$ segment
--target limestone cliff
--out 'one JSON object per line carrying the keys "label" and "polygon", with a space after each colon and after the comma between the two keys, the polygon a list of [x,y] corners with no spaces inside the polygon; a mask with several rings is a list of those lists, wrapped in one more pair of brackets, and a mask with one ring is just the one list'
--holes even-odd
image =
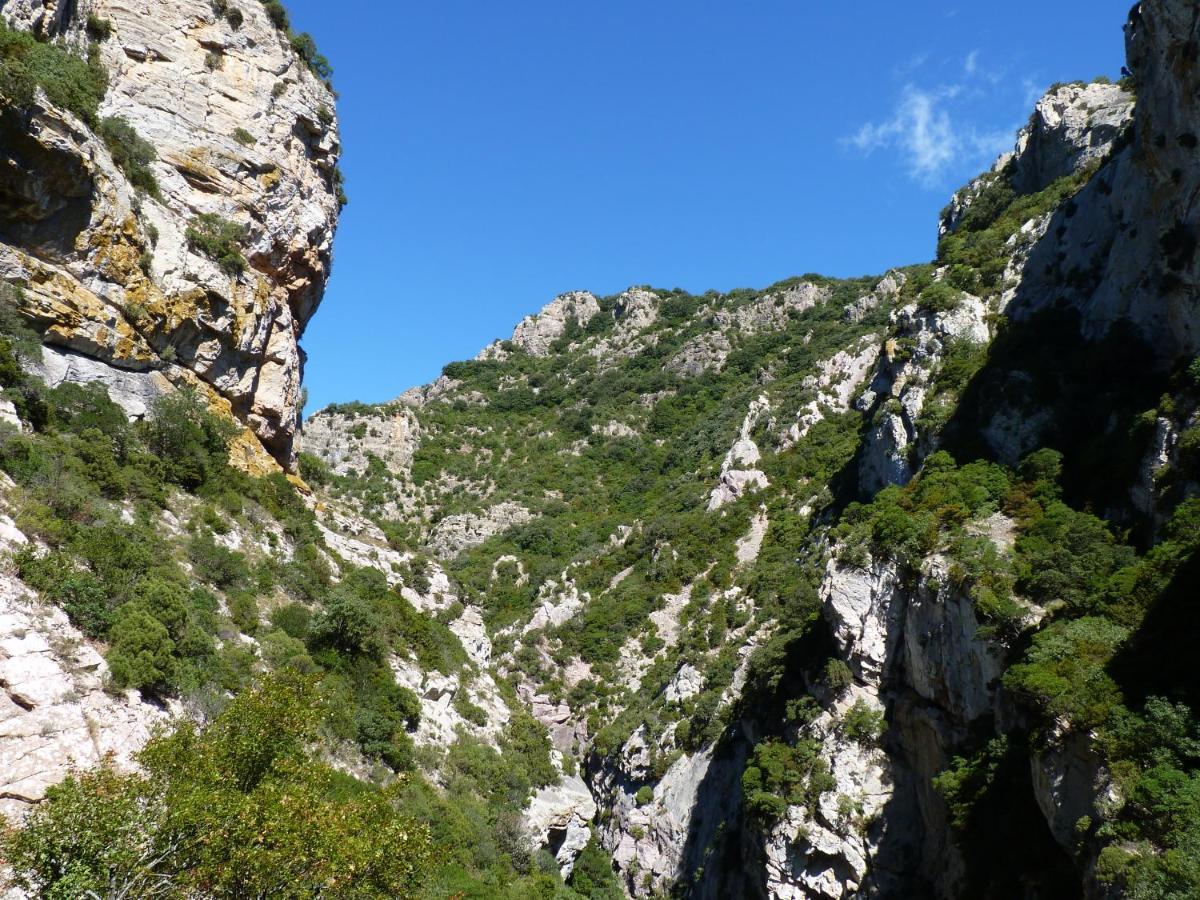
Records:
{"label": "limestone cliff", "polygon": [[[7,108],[0,118],[0,210],[0,279],[21,287],[20,308],[44,334],[46,371],[51,382],[104,380],[131,416],[143,414],[145,401],[172,384],[202,384],[250,430],[241,448],[251,469],[293,465],[304,362],[299,340],[321,297],[331,264],[332,241],[339,210],[339,142],[332,90],[305,64],[258,0],[220,6],[201,0],[92,0],[82,3],[13,0],[2,7],[5,21],[84,54],[93,40],[109,82],[98,116],[123,120],[153,149],[154,190],[136,189],[93,126],[38,96],[28,108]],[[241,264],[223,265],[201,252],[189,231],[206,214],[234,224]],[[102,34],[88,33],[88,19],[104,23]]]}

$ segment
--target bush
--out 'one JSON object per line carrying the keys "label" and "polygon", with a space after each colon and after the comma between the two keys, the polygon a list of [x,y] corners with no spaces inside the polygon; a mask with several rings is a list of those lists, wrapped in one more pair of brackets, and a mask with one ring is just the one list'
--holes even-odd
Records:
{"label": "bush", "polygon": [[95,125],[97,109],[107,89],[108,80],[95,47],[90,48],[86,62],[61,45],[39,42],[29,33],[11,28],[0,21],[0,95],[12,104],[24,107],[33,102],[36,87],[41,87],[52,104],[76,114],[90,125]]}
{"label": "bush", "polygon": [[878,743],[886,728],[885,716],[883,710],[877,710],[859,698],[844,714],[840,724],[840,729],[845,736],[863,745],[870,746]]}
{"label": "bush", "polygon": [[89,36],[98,41],[103,41],[108,39],[111,35],[113,30],[111,21],[96,15],[95,13],[89,13],[86,18],[85,28]]}
{"label": "bush", "polygon": [[834,658],[828,661],[825,668],[825,682],[832,693],[837,697],[843,696],[853,683],[853,675],[848,665],[842,659]]}
{"label": "bush", "polygon": [[303,605],[299,603],[290,603],[273,611],[270,616],[270,620],[274,628],[281,630],[293,638],[304,640],[308,635],[311,619],[311,612]]}
{"label": "bush", "polygon": [[131,185],[157,199],[161,199],[159,187],[151,166],[157,157],[154,147],[140,136],[124,117],[107,117],[100,121],[99,133],[118,167],[124,172]]}
{"label": "bush", "polygon": [[233,133],[233,138],[240,144],[247,146],[255,144],[255,139],[251,133],[242,127],[237,127]]}
{"label": "bush", "polygon": [[148,420],[142,425],[142,435],[149,450],[160,459],[166,480],[189,489],[196,489],[228,468],[229,444],[239,428],[236,424],[211,412],[198,394],[193,389],[183,389],[160,397],[153,404]]}
{"label": "bush", "polygon": [[332,81],[333,69],[326,57],[319,52],[314,40],[310,34],[304,32],[297,34],[293,33],[289,35],[289,41],[295,53],[305,63],[311,72],[327,84]]}
{"label": "bush", "polygon": [[129,688],[159,692],[166,688],[174,672],[174,645],[165,626],[146,611],[133,607],[122,611],[110,634],[111,643],[107,659],[113,682],[118,688]]}
{"label": "bush", "polygon": [[288,15],[280,0],[262,0],[265,9],[270,19],[277,29],[286,30],[289,28],[289,22]]}
{"label": "bush", "polygon": [[801,805],[813,810],[821,795],[836,787],[836,782],[830,773],[828,763],[821,755],[821,745],[812,739],[802,739],[794,746],[772,739],[755,746],[743,776],[742,785],[748,808],[753,816],[766,823],[771,823],[782,817],[789,805]]}
{"label": "bush", "polygon": [[962,301],[962,292],[946,283],[942,282],[936,282],[931,284],[920,294],[919,307],[933,312],[950,312],[958,308]]}
{"label": "bush", "polygon": [[214,260],[224,272],[232,277],[242,274],[247,267],[247,262],[242,253],[241,246],[248,236],[248,228],[223,218],[214,213],[203,213],[192,219],[185,232],[189,244],[192,248]]}
{"label": "bush", "polygon": [[342,897],[416,897],[428,878],[431,848],[428,828],[396,812],[395,793],[403,784],[384,792],[335,772],[304,748],[316,735],[320,707],[311,680],[278,676],[234,699],[206,730],[184,723],[173,734],[153,738],[139,756],[139,774],[118,775],[109,763],[51,789],[21,831],[5,836],[3,851],[19,886],[38,897],[147,896],[145,885],[169,884],[177,896]]}
{"label": "bush", "polygon": [[326,486],[333,478],[333,471],[321,458],[311,453],[301,452],[298,457],[300,477],[307,483],[318,486]]}
{"label": "bush", "polygon": [[637,791],[635,795],[635,802],[640,807],[645,806],[653,801],[654,797],[654,792],[652,787],[648,785],[642,785]]}

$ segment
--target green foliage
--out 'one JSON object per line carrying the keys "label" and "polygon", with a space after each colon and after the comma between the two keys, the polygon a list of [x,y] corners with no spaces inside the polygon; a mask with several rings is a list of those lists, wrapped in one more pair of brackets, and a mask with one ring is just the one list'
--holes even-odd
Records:
{"label": "green foliage", "polygon": [[790,805],[802,805],[813,811],[821,795],[835,788],[836,782],[830,773],[828,762],[821,756],[821,746],[818,741],[803,739],[792,745],[773,739],[756,745],[743,775],[742,786],[748,809],[753,817],[768,825],[779,819]]}
{"label": "green foliage", "polygon": [[839,725],[841,731],[850,739],[867,746],[877,745],[887,727],[883,710],[874,708],[863,700],[858,698],[844,714]]}
{"label": "green foliage", "polygon": [[289,22],[288,15],[285,8],[279,0],[262,0],[263,5],[270,19],[277,29],[287,31],[289,28]]}
{"label": "green foliage", "polygon": [[304,452],[300,452],[298,461],[299,471],[302,479],[311,485],[322,486],[329,484],[333,477],[333,473],[330,467],[316,455]]}
{"label": "green foliage", "polygon": [[308,67],[313,74],[327,84],[332,83],[333,69],[327,58],[317,50],[315,41],[309,33],[289,33],[289,42],[293,50],[297,55]]}
{"label": "green foliage", "polygon": [[81,59],[62,45],[38,42],[30,33],[12,28],[0,22],[0,96],[9,104],[23,107],[32,104],[36,88],[42,88],[50,102],[77,115],[90,125],[95,125],[97,109],[107,90],[108,80],[95,46],[90,47],[87,59]]}
{"label": "green foliage", "polygon": [[943,236],[938,245],[938,262],[951,267],[956,287],[985,295],[998,291],[1011,253],[1006,242],[1029,220],[1052,210],[1068,200],[1085,185],[1096,169],[1091,165],[1062,178],[1036,194],[1017,196],[1011,187],[1010,174],[1006,172],[990,176],[964,215],[956,230]]}
{"label": "green foliage", "polygon": [[388,896],[416,897],[432,860],[429,830],[397,812],[393,801],[403,785],[382,792],[333,771],[308,753],[305,746],[315,735],[320,713],[312,683],[293,676],[275,678],[235,699],[206,730],[184,723],[172,734],[152,739],[140,755],[142,773],[121,775],[108,764],[54,787],[23,828],[5,839],[4,853],[13,867],[17,884],[34,895],[61,898],[96,895],[185,897],[201,891],[211,897],[277,896],[295,898]]}
{"label": "green foliage", "polygon": [[173,643],[165,626],[150,614],[134,605],[123,608],[109,634],[110,648],[107,657],[113,683],[120,688],[133,688],[144,691],[160,691],[168,685],[174,672]]}
{"label": "green foliage", "polygon": [[242,243],[247,239],[247,227],[223,218],[214,213],[202,213],[192,219],[185,232],[189,244],[192,248],[214,260],[226,274],[236,277],[244,272],[248,264],[242,253]]}
{"label": "green foliage", "polygon": [[580,896],[594,900],[623,900],[625,894],[613,870],[612,860],[604,851],[597,840],[593,835],[577,859],[571,875],[570,885]]}
{"label": "green foliage", "polygon": [[184,488],[196,489],[210,481],[227,468],[229,443],[238,431],[233,422],[210,411],[200,396],[194,390],[186,389],[166,394],[155,401],[142,433],[148,449],[160,459],[165,479]]}
{"label": "green foliage", "polygon": [[244,128],[240,126],[234,129],[233,136],[234,140],[245,146],[250,146],[255,143],[255,139],[251,133]]}
{"label": "green foliage", "polygon": [[969,757],[955,756],[947,769],[933,778],[933,786],[942,796],[949,808],[951,825],[960,832],[968,827],[971,815],[977,803],[994,785],[1000,762],[1008,750],[1008,738],[1001,736],[990,741],[982,751]]}
{"label": "green foliage", "polygon": [[92,39],[99,41],[107,40],[111,35],[113,30],[111,21],[101,17],[93,13],[89,13],[86,18],[85,23],[85,27],[88,34]]}

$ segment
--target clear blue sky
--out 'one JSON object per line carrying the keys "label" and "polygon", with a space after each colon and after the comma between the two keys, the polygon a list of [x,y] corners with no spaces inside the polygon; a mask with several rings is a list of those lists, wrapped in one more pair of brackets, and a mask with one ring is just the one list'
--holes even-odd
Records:
{"label": "clear blue sky", "polygon": [[445,362],[468,357],[561,291],[585,288],[604,295],[636,283],[698,291],[762,285],[809,270],[839,276],[873,273],[932,257],[936,216],[951,191],[1008,147],[1037,95],[1053,81],[1118,75],[1123,59],[1122,23],[1131,0],[1013,0],[1000,6],[973,2],[803,2],[799,0],[609,0],[603,3],[368,0],[289,0],[294,27],[311,32],[335,67],[349,204],[342,217],[328,292],[304,339],[311,411],[336,400],[382,401],[436,376]]}

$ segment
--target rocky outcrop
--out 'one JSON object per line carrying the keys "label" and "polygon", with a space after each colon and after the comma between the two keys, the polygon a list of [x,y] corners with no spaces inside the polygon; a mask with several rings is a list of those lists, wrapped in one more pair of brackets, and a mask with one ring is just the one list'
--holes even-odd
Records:
{"label": "rocky outcrop", "polygon": [[956,305],[950,310],[932,311],[911,303],[894,313],[892,332],[885,344],[870,385],[855,403],[857,408],[874,416],[872,426],[865,437],[859,464],[859,487],[864,494],[872,494],[888,484],[904,484],[911,478],[920,457],[929,451],[934,435],[920,433],[919,424],[931,383],[952,341],[978,344],[990,341],[989,306],[981,299],[962,292]]}
{"label": "rocky outcrop", "polygon": [[[929,890],[940,896],[956,896],[964,867],[949,833],[943,801],[929,786],[930,777],[945,768],[951,753],[966,739],[971,722],[993,714],[1003,658],[999,649],[977,636],[979,625],[972,603],[949,579],[947,560],[934,556],[923,571],[907,579],[892,561],[869,560],[861,567],[830,561],[821,590],[825,616],[843,658],[855,678],[851,687],[797,734],[818,742],[836,786],[822,795],[814,808],[795,807],[763,838],[770,897],[912,896]],[[878,745],[860,735],[848,735],[840,724],[853,705],[888,712],[887,730]]]}
{"label": "rocky outcrop", "polygon": [[828,289],[807,282],[803,282],[795,286],[779,292],[769,292],[759,299],[732,309],[718,311],[712,318],[714,324],[723,331],[735,330],[748,335],[785,328],[791,318],[809,310],[828,299],[830,293]]}
{"label": "rocky outcrop", "polygon": [[751,402],[735,442],[724,458],[717,484],[709,496],[708,510],[713,511],[756,489],[769,487],[767,476],[756,467],[762,456],[751,434],[761,419],[770,413],[770,401],[763,395]]}
{"label": "rocky outcrop", "polygon": [[587,786],[578,775],[563,776],[559,784],[541,788],[532,798],[524,812],[527,829],[538,846],[545,847],[553,853],[564,878],[570,877],[577,858],[591,838],[591,823],[598,810]]}
{"label": "rocky outcrop", "polygon": [[371,414],[356,414],[335,409],[323,410],[308,419],[303,427],[303,450],[320,458],[339,475],[365,471],[371,455],[380,460],[392,474],[403,477],[409,475],[413,456],[420,442],[420,427],[416,417],[408,407],[395,404]]}
{"label": "rocky outcrop", "polygon": [[680,377],[693,378],[710,371],[720,371],[732,349],[729,339],[721,331],[714,331],[697,336],[684,345],[664,366],[667,371]]}
{"label": "rocky outcrop", "polygon": [[[572,292],[557,297],[536,314],[526,317],[515,327],[510,343],[532,356],[544,357],[550,355],[552,345],[572,328],[577,328],[587,325],[600,310],[596,297],[589,292]],[[495,354],[489,347],[481,355]]]}
{"label": "rocky outcrop", "polygon": [[1032,249],[1021,281],[1007,310],[1017,320],[1056,304],[1068,303],[1080,311],[1085,337],[1102,337],[1115,321],[1126,319],[1139,329],[1163,368],[1200,350],[1200,305],[1200,260],[1197,255],[1200,215],[1193,200],[1200,187],[1200,172],[1194,162],[1199,137],[1193,124],[1200,121],[1200,76],[1193,60],[1198,27],[1193,4],[1185,0],[1162,0],[1135,5],[1126,28],[1128,67],[1132,70],[1138,93],[1132,128],[1124,130],[1110,148],[1108,157],[1070,203],[1054,212],[1040,240]]}
{"label": "rocky outcrop", "polygon": [[505,501],[476,514],[466,513],[448,516],[433,526],[426,542],[429,551],[441,559],[451,559],[464,549],[479,544],[511,527],[531,521],[533,516],[526,508],[515,502]]}
{"label": "rocky outcrop", "polygon": [[[86,11],[111,23],[112,34],[98,45],[110,82],[99,115],[121,117],[155,148],[158,196],[136,192],[97,135],[74,116],[38,100],[24,116],[9,108],[0,118],[5,157],[0,163],[0,205],[6,212],[0,234],[0,279],[24,285],[18,306],[44,334],[45,343],[125,372],[159,372],[175,385],[197,381],[208,387],[281,464],[293,464],[303,358],[297,342],[320,300],[331,263],[332,239],[339,209],[337,163],[340,150],[331,90],[297,57],[260,3],[246,4],[237,29],[204,0],[93,1]],[[6,21],[78,47],[86,45],[83,10],[75,4],[16,0],[3,6]],[[200,214],[216,214],[246,229],[240,250],[248,265],[240,274],[195,251],[187,235],[189,224]],[[67,366],[62,377],[95,380],[95,365]]]}

